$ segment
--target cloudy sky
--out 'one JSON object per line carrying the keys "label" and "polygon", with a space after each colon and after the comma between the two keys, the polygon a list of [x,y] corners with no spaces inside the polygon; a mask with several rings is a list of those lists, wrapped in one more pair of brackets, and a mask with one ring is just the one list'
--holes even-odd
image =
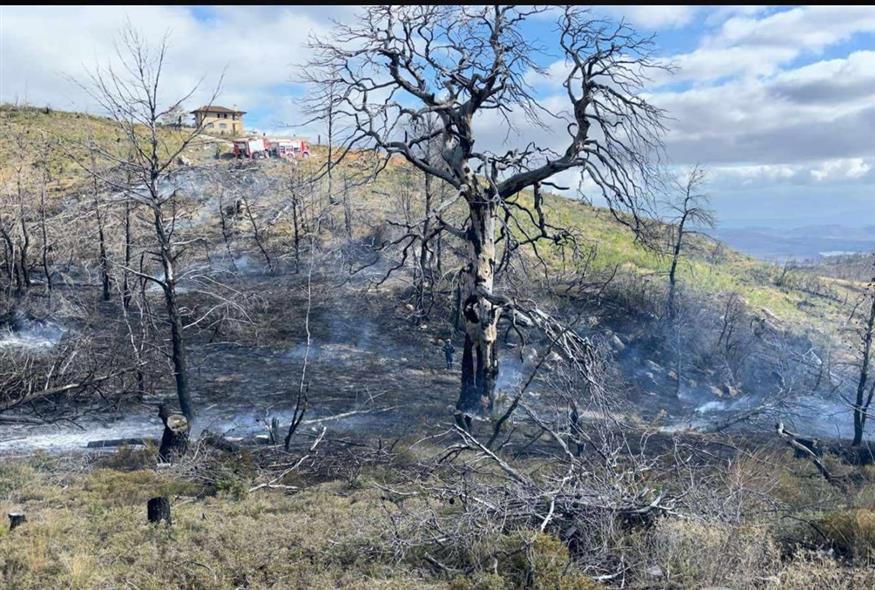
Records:
{"label": "cloudy sky", "polygon": [[[875,7],[663,7],[605,7],[597,10],[609,16],[623,18],[642,32],[655,34],[659,54],[679,67],[674,76],[657,79],[648,91],[653,101],[668,110],[671,117],[666,143],[671,162],[680,167],[697,161],[711,170],[709,191],[723,226],[757,225],[796,226],[819,223],[841,223],[854,226],[875,225]],[[296,65],[306,61],[307,35],[328,33],[332,20],[349,21],[355,18],[355,7],[6,7],[0,7],[0,100],[73,110],[96,110],[85,94],[70,80],[81,79],[86,69],[111,58],[117,32],[127,19],[151,39],[170,31],[170,48],[165,89],[169,97],[192,86],[205,74],[204,88],[213,86],[224,69],[225,73],[220,104],[246,110],[248,127],[315,134],[316,130],[302,128],[296,104],[304,89],[292,82]],[[549,77],[532,81],[542,101],[558,100],[562,90]],[[527,34],[549,40],[554,25],[546,18],[528,24]],[[545,68],[559,57],[539,56]]]}

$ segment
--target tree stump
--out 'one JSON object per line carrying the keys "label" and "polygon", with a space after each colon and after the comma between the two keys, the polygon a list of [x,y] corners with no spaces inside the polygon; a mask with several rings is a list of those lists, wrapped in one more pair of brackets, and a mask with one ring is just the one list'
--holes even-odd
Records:
{"label": "tree stump", "polygon": [[147,518],[150,523],[160,523],[163,519],[169,527],[172,524],[170,504],[168,497],[155,497],[147,501]]}
{"label": "tree stump", "polygon": [[28,521],[24,513],[19,513],[9,512],[8,515],[10,521],[10,525],[9,530],[12,530]]}
{"label": "tree stump", "polygon": [[159,461],[164,462],[170,462],[174,459],[184,455],[187,449],[189,439],[190,425],[187,419],[182,414],[172,414],[166,406],[162,404],[159,408],[159,414],[165,426],[159,450]]}

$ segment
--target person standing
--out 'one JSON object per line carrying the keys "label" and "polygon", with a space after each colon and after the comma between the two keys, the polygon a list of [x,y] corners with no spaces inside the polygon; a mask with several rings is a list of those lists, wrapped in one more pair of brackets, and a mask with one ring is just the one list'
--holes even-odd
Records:
{"label": "person standing", "polygon": [[448,371],[452,369],[454,360],[453,358],[455,349],[450,339],[451,338],[447,338],[443,347],[447,367]]}

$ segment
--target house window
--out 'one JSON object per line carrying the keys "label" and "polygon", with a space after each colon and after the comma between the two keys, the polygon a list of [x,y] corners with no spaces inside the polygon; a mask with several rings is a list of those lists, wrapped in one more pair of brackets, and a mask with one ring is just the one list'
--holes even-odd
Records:
{"label": "house window", "polygon": [[222,129],[226,129],[227,128],[227,124],[225,123],[220,123],[219,127]]}
{"label": "house window", "polygon": [[215,125],[211,122],[206,125],[207,128],[213,128],[214,126]]}

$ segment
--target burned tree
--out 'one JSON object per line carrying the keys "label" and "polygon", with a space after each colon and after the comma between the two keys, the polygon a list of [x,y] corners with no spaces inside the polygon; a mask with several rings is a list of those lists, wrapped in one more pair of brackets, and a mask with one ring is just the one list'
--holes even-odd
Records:
{"label": "burned tree", "polygon": [[873,331],[875,331],[875,277],[869,283],[865,292],[866,296],[862,304],[863,311],[862,315],[855,309],[855,318],[860,324],[860,351],[857,383],[853,408],[853,414],[854,436],[852,446],[862,445],[868,413],[875,393],[875,379],[872,378],[871,369],[873,346]]}
{"label": "burned tree", "polygon": [[669,284],[667,302],[667,313],[669,320],[674,321],[676,317],[676,308],[677,272],[684,245],[684,239],[696,232],[692,227],[700,226],[714,227],[714,218],[713,213],[708,207],[708,196],[700,191],[705,181],[705,171],[697,165],[687,171],[685,180],[676,180],[674,184],[679,195],[675,202],[668,204],[674,214],[670,222],[671,262],[669,272]]}
{"label": "burned tree", "polygon": [[129,25],[122,32],[117,51],[117,66],[96,67],[85,87],[117,126],[124,148],[118,152],[94,143],[90,147],[104,160],[112,163],[133,181],[131,185],[109,179],[104,179],[131,200],[145,207],[150,217],[154,235],[153,248],[149,251],[160,267],[161,272],[151,274],[128,267],[126,271],[158,285],[163,292],[171,343],[171,353],[177,394],[182,412],[189,421],[194,417],[188,383],[183,327],[177,288],[177,263],[182,243],[175,237],[177,204],[179,192],[172,182],[171,166],[200,132],[200,128],[161,132],[161,123],[166,114],[173,112],[197,91],[197,86],[177,100],[164,101],[161,84],[167,49],[167,37],[162,38],[156,47],[152,47]]}
{"label": "burned tree", "polygon": [[[317,88],[324,94],[329,87],[341,101],[334,114],[344,130],[339,158],[356,149],[369,149],[386,157],[400,156],[417,169],[453,188],[452,201],[435,206],[433,224],[464,242],[467,260],[462,273],[461,298],[465,332],[460,396],[457,405],[457,422],[469,424],[472,417],[491,413],[499,367],[496,346],[498,322],[502,316],[528,315],[512,300],[495,292],[497,249],[527,246],[542,240],[562,241],[566,235],[547,221],[540,199],[529,200],[522,192],[546,184],[557,174],[572,170],[589,180],[620,221],[632,227],[639,227],[638,203],[654,174],[654,152],[659,152],[663,113],[640,95],[649,70],[661,67],[651,56],[652,43],[625,26],[593,18],[587,11],[569,6],[558,16],[558,48],[564,57],[563,92],[568,110],[549,110],[525,82],[530,74],[544,74],[533,58],[542,51],[523,31],[528,20],[544,11],[538,8],[442,6],[373,6],[364,10],[356,25],[337,25],[333,39],[311,42],[315,57],[307,68],[320,74]],[[553,126],[562,130],[551,135],[565,138],[559,150],[527,140],[524,148],[497,153],[476,130],[490,124],[515,129],[521,120],[543,127]],[[462,227],[445,220],[444,213],[453,202],[461,203],[467,219]],[[439,162],[424,157],[419,147],[437,139],[442,143]],[[414,124],[431,115],[437,119],[436,127],[422,125],[411,135]],[[511,228],[507,235],[520,237],[497,242],[497,231],[502,225]]]}

